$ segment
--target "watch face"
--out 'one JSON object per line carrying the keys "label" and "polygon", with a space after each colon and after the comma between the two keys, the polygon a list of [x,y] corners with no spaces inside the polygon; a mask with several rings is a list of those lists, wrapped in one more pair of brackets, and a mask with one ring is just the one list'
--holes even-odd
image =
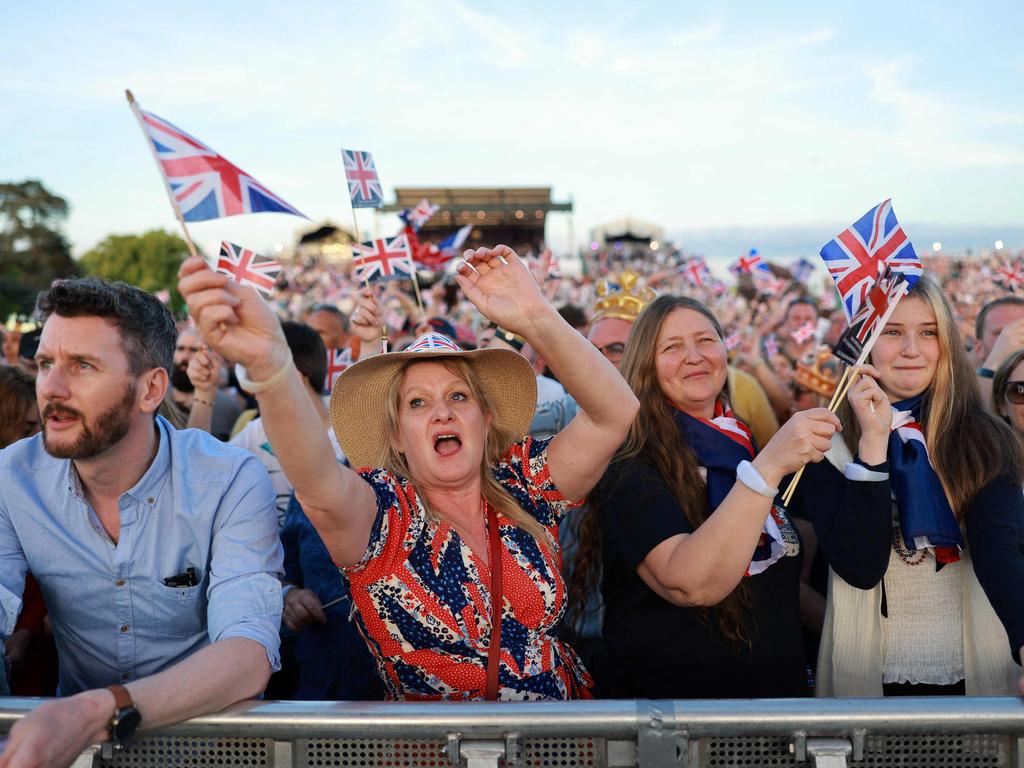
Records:
{"label": "watch face", "polygon": [[114,741],[118,743],[122,743],[131,739],[134,735],[141,723],[141,716],[138,710],[133,707],[128,707],[117,712],[111,724],[111,736]]}

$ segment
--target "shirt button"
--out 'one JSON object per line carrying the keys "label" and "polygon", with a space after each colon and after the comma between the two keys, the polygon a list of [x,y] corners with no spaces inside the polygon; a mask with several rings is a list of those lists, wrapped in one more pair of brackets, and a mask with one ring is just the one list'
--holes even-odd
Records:
{"label": "shirt button", "polygon": [[129,672],[125,672],[121,674],[121,679],[123,680],[127,680],[131,677],[131,673]]}
{"label": "shirt button", "polygon": [[120,632],[124,633],[129,631],[129,626],[126,624],[120,627]]}
{"label": "shirt button", "polygon": [[117,579],[114,584],[118,587],[123,587],[125,584],[125,580],[123,579]]}
{"label": "shirt button", "polygon": [[155,501],[154,497],[151,496],[147,498],[147,502],[150,504],[154,504],[156,502]]}

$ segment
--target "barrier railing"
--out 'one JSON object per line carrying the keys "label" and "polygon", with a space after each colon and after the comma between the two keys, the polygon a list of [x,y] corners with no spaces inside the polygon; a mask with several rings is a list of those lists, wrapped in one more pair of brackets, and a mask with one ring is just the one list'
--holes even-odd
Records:
{"label": "barrier railing", "polygon": [[[673,701],[620,700],[526,703],[388,703],[248,702],[148,734],[108,760],[92,747],[74,765],[98,768],[154,768],[216,766],[223,768],[445,767],[543,766],[715,768],[769,766],[869,767],[982,766],[1024,768],[1024,700],[1016,698],[924,698]],[[0,732],[5,732],[41,699],[0,699]]]}

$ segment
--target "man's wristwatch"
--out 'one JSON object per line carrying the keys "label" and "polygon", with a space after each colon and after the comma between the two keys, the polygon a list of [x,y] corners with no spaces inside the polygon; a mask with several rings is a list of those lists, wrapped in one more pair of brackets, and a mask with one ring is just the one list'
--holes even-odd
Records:
{"label": "man's wristwatch", "polygon": [[114,684],[106,687],[113,693],[115,700],[115,711],[109,723],[109,741],[103,745],[105,752],[123,748],[127,742],[131,740],[141,724],[141,715],[135,707],[129,691],[123,686]]}

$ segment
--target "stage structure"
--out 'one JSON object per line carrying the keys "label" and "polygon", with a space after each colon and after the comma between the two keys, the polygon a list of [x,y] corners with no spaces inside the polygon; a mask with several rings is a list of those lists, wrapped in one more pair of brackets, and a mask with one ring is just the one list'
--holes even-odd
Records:
{"label": "stage structure", "polygon": [[351,232],[338,226],[332,222],[326,220],[320,226],[310,230],[301,235],[294,249],[293,259],[299,262],[316,261],[330,263],[337,263],[350,260],[352,256],[352,245],[354,238]]}
{"label": "stage structure", "polygon": [[548,213],[567,213],[571,250],[573,202],[553,202],[551,187],[476,187],[472,188],[428,187],[395,187],[395,202],[384,205],[379,211],[397,213],[406,208],[412,209],[424,198],[442,208],[420,229],[419,236],[423,241],[438,242],[470,223],[474,227],[465,247],[492,246],[502,242],[522,252],[530,250],[537,254],[545,240],[545,227]]}
{"label": "stage structure", "polygon": [[631,217],[625,217],[597,226],[591,230],[591,241],[598,243],[599,247],[611,247],[618,243],[629,245],[640,245],[649,246],[653,243],[659,243],[664,241],[664,229],[655,224]]}

